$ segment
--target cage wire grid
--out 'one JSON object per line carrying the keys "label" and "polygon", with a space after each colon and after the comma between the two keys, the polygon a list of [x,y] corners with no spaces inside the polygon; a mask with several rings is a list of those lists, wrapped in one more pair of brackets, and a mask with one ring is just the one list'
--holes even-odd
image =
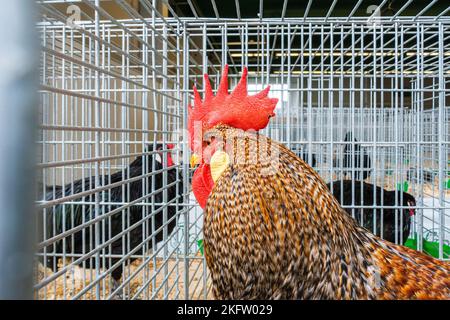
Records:
{"label": "cage wire grid", "polygon": [[[362,199],[342,207],[351,209],[353,217],[360,209],[395,210],[395,243],[401,243],[404,203],[402,189],[416,197],[410,235],[417,241],[417,249],[423,251],[425,241],[436,241],[438,258],[449,261],[450,219],[449,163],[450,127],[449,87],[450,73],[450,21],[445,10],[438,16],[423,15],[437,1],[432,1],[414,16],[370,17],[353,16],[363,1],[358,1],[346,17],[332,16],[335,0],[324,17],[308,17],[312,1],[306,4],[304,17],[286,18],[287,1],[283,2],[280,18],[264,18],[261,4],[258,18],[239,17],[239,1],[235,1],[238,19],[221,17],[215,1],[211,0],[216,18],[201,18],[192,4],[192,17],[179,17],[169,2],[140,0],[140,13],[128,1],[112,1],[128,14],[128,19],[116,19],[104,9],[103,1],[49,1],[38,1],[43,20],[38,25],[42,45],[40,82],[40,124],[37,199],[38,240],[36,260],[35,298],[43,299],[211,299],[210,281],[202,251],[202,213],[190,191],[189,148],[184,138],[187,118],[186,108],[192,97],[191,86],[203,87],[203,73],[209,73],[213,86],[217,86],[223,65],[230,64],[230,88],[237,84],[243,66],[248,66],[249,93],[255,93],[270,83],[272,96],[280,98],[275,117],[262,133],[283,143],[310,163],[326,182],[341,180],[364,173],[354,162],[349,169],[342,166],[343,147],[359,145],[372,159],[369,177],[364,181],[397,192],[398,200],[392,206],[381,203],[364,205],[364,193],[359,189]],[[85,5],[80,21],[70,25],[59,4]],[[135,174],[131,174],[133,161],[140,157],[144,161]],[[343,141],[349,131],[358,141]],[[363,160],[363,152],[353,151],[352,156]],[[375,227],[377,217],[374,213],[373,231],[383,237]],[[163,16],[163,5],[173,17]],[[133,188],[141,188],[138,196],[133,196]],[[176,161],[172,166],[167,166],[170,156]],[[411,1],[405,1],[404,11]],[[378,9],[385,5],[381,0]]]}

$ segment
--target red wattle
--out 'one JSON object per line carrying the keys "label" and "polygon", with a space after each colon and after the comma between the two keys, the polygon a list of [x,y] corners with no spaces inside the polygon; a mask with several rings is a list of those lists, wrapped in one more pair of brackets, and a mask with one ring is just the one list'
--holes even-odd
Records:
{"label": "red wattle", "polygon": [[[170,152],[168,152],[167,155],[167,166],[170,167],[174,165],[174,162]],[[171,150],[174,149],[175,146],[176,145],[168,143],[170,144],[167,144],[167,148]]]}
{"label": "red wattle", "polygon": [[174,165],[174,162],[170,154],[168,154],[167,162],[167,166],[170,167]]}
{"label": "red wattle", "polygon": [[192,188],[195,196],[200,206],[204,209],[206,205],[209,196],[213,188],[214,184],[211,174],[210,167],[208,164],[202,163],[196,170],[193,175],[192,182]]}

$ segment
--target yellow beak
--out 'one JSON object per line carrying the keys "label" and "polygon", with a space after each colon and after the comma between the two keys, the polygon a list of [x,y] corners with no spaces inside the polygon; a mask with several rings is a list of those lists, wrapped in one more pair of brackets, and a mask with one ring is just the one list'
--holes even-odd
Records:
{"label": "yellow beak", "polygon": [[194,153],[191,156],[190,160],[190,164],[191,168],[193,168],[198,164],[200,163],[200,156]]}

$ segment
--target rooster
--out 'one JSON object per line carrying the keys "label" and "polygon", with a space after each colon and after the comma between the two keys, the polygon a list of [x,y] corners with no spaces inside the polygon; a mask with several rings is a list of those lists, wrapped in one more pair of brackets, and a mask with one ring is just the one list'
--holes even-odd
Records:
{"label": "rooster", "polygon": [[[133,161],[125,171],[119,171],[109,176],[100,176],[100,185],[104,186],[120,182],[124,179],[131,179],[140,177],[149,171],[144,168],[152,169],[152,158],[154,158],[154,197],[156,213],[143,215],[143,207],[135,204],[128,209],[121,210],[100,222],[100,241],[105,242],[127,229],[128,231],[103,249],[101,253],[123,256],[132,252],[133,256],[143,253],[143,239],[147,238],[151,247],[153,242],[158,243],[163,240],[163,212],[161,208],[164,192],[163,170],[167,167],[167,202],[171,203],[167,209],[167,231],[170,235],[176,224],[176,203],[181,203],[182,188],[180,175],[177,174],[170,152],[167,153],[167,161],[163,167],[162,144],[156,144],[157,153],[153,155],[140,156]],[[70,204],[62,203],[46,210],[46,239],[52,238],[88,222],[94,218],[94,205]],[[46,250],[46,259],[41,260],[43,265],[57,271],[58,267],[57,258],[64,252],[68,255],[76,254],[81,255],[93,250],[95,246],[94,242],[96,229],[94,225],[84,228],[50,244]],[[124,202],[132,202],[144,196],[142,178],[101,191],[102,201],[114,204],[100,205],[99,216],[121,208]],[[64,196],[62,187],[47,187],[46,201],[48,201],[90,190],[94,188],[95,177],[90,177],[67,184],[64,188]],[[118,286],[123,270],[123,264],[118,264],[111,272],[113,283],[113,290]],[[107,268],[111,267],[118,262],[121,258],[101,258],[100,265]],[[76,202],[95,202],[94,193],[72,201]],[[95,266],[95,261],[89,258],[84,261],[84,265],[89,268]],[[154,225],[154,233],[149,229],[145,235],[143,226],[148,223],[148,229]],[[154,147],[150,146],[146,152],[152,152]],[[135,259],[131,256],[127,261],[131,263]],[[144,201],[148,203],[153,197],[149,197]],[[172,149],[174,145],[168,144],[167,148]],[[149,176],[148,180],[150,184],[153,177]]]}
{"label": "rooster", "polygon": [[341,207],[318,174],[301,159],[283,145],[258,133],[274,115],[274,108],[278,100],[267,98],[269,87],[254,96],[247,96],[247,68],[243,72],[243,76],[232,93],[228,94],[227,73],[229,68],[225,67],[216,96],[214,96],[207,75],[205,75],[205,95],[203,101],[194,86],[194,106],[188,106],[188,128],[190,132],[191,165],[198,165],[192,179],[193,192],[204,212],[204,249],[206,261],[211,275],[213,295],[221,299],[450,299],[450,266],[445,262],[435,259],[424,254],[383,240],[358,225]]}

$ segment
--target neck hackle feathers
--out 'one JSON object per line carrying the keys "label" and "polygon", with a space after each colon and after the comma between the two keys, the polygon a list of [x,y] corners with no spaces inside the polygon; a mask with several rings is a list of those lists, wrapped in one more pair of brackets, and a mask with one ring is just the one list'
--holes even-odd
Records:
{"label": "neck hackle feathers", "polygon": [[[248,73],[247,68],[243,69],[242,77],[237,85],[229,95],[228,90],[228,65],[225,65],[219,86],[216,95],[213,94],[212,88],[207,74],[204,75],[204,98],[202,100],[196,86],[193,87],[194,95],[194,106],[188,105],[188,128],[191,138],[191,149],[195,151],[197,143],[194,142],[196,136],[201,139],[202,131],[221,124],[244,130],[260,130],[266,127],[271,117],[275,116],[274,111],[278,98],[268,98],[270,86],[267,86],[263,91],[249,97],[247,89],[247,77]],[[201,141],[199,141],[198,147],[201,147]]]}

